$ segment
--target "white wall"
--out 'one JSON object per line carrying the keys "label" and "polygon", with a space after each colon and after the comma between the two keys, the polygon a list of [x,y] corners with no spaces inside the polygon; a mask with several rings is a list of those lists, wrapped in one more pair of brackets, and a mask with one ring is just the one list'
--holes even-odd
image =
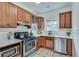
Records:
{"label": "white wall", "polygon": [[[45,13],[39,14],[42,15],[44,17],[45,21],[45,26],[46,24],[46,20],[55,20],[57,23],[57,31],[53,31],[53,34],[56,35],[66,35],[66,32],[71,30],[69,29],[60,29],[59,26],[59,13],[66,12],[67,11],[71,11],[72,10],[71,5],[67,6],[66,6],[62,8],[56,10],[52,10]],[[46,25],[45,28],[46,30]]]}
{"label": "white wall", "polygon": [[78,57],[79,57],[79,2],[76,2],[72,3],[72,26],[73,24],[72,28],[73,38],[73,56]]}

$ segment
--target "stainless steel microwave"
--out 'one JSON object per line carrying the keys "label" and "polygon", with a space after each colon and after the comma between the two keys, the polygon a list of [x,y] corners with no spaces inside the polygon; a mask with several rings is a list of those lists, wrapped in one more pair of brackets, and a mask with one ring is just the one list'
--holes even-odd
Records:
{"label": "stainless steel microwave", "polygon": [[2,51],[0,51],[0,57],[12,57],[20,53],[20,46],[18,45],[19,46],[15,46],[8,49],[6,49]]}

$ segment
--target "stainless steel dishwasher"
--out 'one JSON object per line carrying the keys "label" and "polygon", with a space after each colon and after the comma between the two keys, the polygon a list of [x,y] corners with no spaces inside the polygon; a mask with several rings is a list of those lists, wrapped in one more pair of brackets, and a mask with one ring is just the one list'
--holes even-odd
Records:
{"label": "stainless steel dishwasher", "polygon": [[55,37],[54,43],[55,41],[54,45],[54,49],[57,53],[58,52],[62,53],[67,54],[66,47],[66,43],[67,39],[65,38],[61,38],[57,37],[56,39]]}

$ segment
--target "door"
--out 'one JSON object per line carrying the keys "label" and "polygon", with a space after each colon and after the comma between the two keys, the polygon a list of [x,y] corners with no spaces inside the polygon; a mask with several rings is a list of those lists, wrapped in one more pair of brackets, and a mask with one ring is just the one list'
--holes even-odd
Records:
{"label": "door", "polygon": [[31,27],[32,21],[32,17],[31,13],[30,13],[26,11],[25,14],[25,20]]}
{"label": "door", "polygon": [[39,29],[43,29],[44,27],[44,18],[42,17],[36,17],[36,21],[38,28]]}
{"label": "door", "polygon": [[72,39],[67,39],[67,54],[71,56],[72,56]]}
{"label": "door", "polygon": [[41,46],[44,47],[45,47],[46,41],[45,37],[42,36],[40,40],[41,40]]}
{"label": "door", "polygon": [[7,16],[6,14],[7,12],[6,8],[7,10],[7,3],[5,2],[0,2],[0,28],[2,28],[6,26],[5,24],[5,20],[7,22],[6,20]]}
{"label": "door", "polygon": [[23,13],[23,9],[18,7],[18,21],[24,22],[23,21],[23,16],[24,18]]}
{"label": "door", "polygon": [[66,20],[65,18],[66,23],[65,21],[66,24],[65,27],[67,28],[71,28],[72,24],[72,22],[71,17],[72,19],[71,14],[71,10],[70,12],[66,12],[65,15]]}
{"label": "door", "polygon": [[5,28],[9,27],[7,28],[16,27],[17,14],[17,7],[14,5],[10,3],[4,2],[3,4],[1,1],[0,6],[0,27],[3,28],[4,27]]}
{"label": "door", "polygon": [[53,41],[51,40],[46,39],[46,48],[53,49]]}
{"label": "door", "polygon": [[8,27],[12,28],[17,26],[17,6],[14,5],[10,3],[8,3],[7,12],[7,18],[6,19]]}
{"label": "door", "polygon": [[72,12],[70,11],[62,13],[59,14],[59,18],[60,28],[72,28]]}
{"label": "door", "polygon": [[64,28],[65,26],[65,14],[64,13],[60,13],[59,15],[60,21],[59,19],[60,27],[60,28]]}
{"label": "door", "polygon": [[42,41],[40,37],[35,38],[37,39],[36,43],[36,47],[38,50],[41,46],[41,43]]}

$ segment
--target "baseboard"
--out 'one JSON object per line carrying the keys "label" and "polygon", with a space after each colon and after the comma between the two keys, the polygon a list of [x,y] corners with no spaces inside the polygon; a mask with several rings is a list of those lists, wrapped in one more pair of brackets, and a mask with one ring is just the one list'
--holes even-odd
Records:
{"label": "baseboard", "polygon": [[65,55],[67,55],[67,54],[59,52],[58,52],[54,50],[54,52]]}

